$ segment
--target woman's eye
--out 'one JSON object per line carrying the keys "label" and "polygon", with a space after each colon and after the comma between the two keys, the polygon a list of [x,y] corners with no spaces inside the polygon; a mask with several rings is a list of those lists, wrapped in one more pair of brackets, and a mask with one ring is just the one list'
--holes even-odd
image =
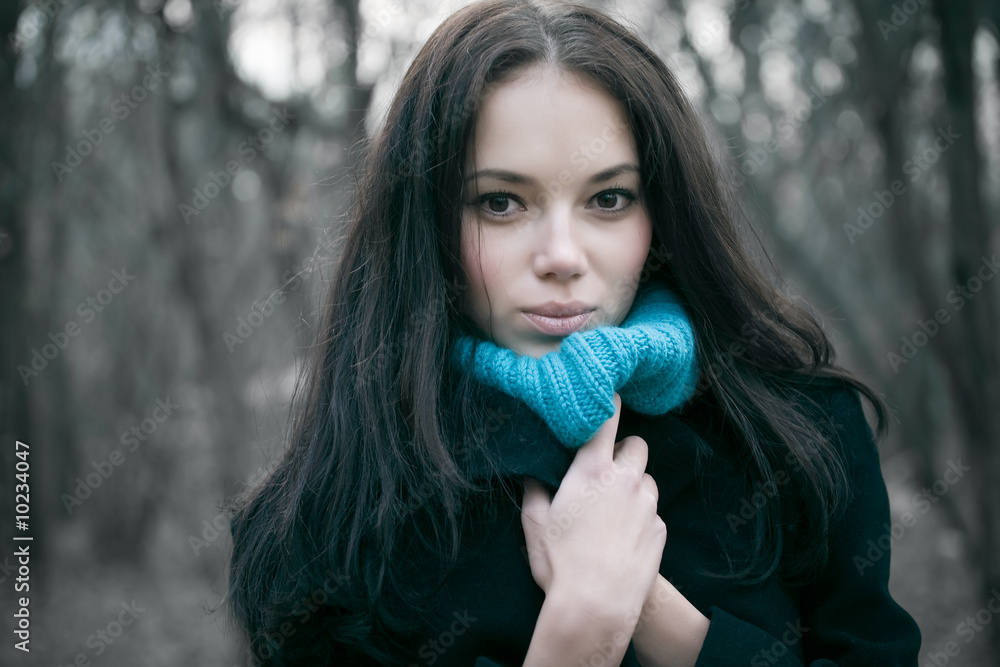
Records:
{"label": "woman's eye", "polygon": [[636,197],[629,192],[624,190],[612,190],[600,193],[594,198],[599,208],[607,212],[616,213],[622,212],[629,208],[636,198]]}
{"label": "woman's eye", "polygon": [[482,212],[491,217],[496,218],[501,218],[508,217],[514,214],[519,204],[513,196],[506,193],[499,192],[486,194],[479,197],[473,202]]}
{"label": "woman's eye", "polygon": [[[525,209],[514,195],[504,192],[495,192],[479,196],[471,203],[484,214],[493,218],[507,218]],[[614,189],[599,193],[592,198],[600,212],[614,215],[621,214],[628,210],[638,198],[628,189]]]}
{"label": "woman's eye", "polygon": [[510,200],[504,196],[491,196],[486,201],[488,208],[495,213],[506,213],[508,206]]}
{"label": "woman's eye", "polygon": [[616,208],[615,204],[617,203],[620,196],[618,193],[610,192],[598,195],[597,199],[598,203],[601,208]]}

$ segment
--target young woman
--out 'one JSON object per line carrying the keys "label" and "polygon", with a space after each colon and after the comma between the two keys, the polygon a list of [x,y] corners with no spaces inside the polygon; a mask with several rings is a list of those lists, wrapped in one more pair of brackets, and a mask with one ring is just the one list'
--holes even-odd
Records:
{"label": "young woman", "polygon": [[229,605],[258,665],[644,665],[915,665],[920,631],[888,593],[890,518],[877,452],[857,392],[872,402],[884,435],[884,405],[878,396],[834,361],[830,343],[814,317],[779,294],[757,270],[738,240],[733,212],[696,115],[665,64],[630,32],[594,8],[554,2],[487,0],[460,9],[435,31],[407,71],[380,133],[371,142],[306,385],[297,395],[290,446],[276,470],[234,508]]}

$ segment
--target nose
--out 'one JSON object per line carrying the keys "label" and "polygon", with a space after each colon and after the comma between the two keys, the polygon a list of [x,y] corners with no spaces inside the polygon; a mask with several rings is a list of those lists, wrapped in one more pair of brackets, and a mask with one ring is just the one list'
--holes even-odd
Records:
{"label": "nose", "polygon": [[554,204],[536,220],[539,237],[533,264],[536,275],[543,279],[554,277],[561,282],[586,273],[587,267],[586,253],[579,237],[580,230],[576,228],[570,207]]}

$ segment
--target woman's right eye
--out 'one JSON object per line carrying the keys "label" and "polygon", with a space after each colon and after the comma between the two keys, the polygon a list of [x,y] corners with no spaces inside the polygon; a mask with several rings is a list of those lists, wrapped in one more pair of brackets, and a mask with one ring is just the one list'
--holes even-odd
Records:
{"label": "woman's right eye", "polygon": [[507,208],[507,204],[509,203],[509,199],[505,197],[491,197],[487,202],[491,211],[499,213],[503,213]]}
{"label": "woman's right eye", "polygon": [[476,199],[474,203],[480,211],[493,218],[503,218],[508,217],[517,212],[515,207],[520,204],[511,193],[497,192],[482,195]]}

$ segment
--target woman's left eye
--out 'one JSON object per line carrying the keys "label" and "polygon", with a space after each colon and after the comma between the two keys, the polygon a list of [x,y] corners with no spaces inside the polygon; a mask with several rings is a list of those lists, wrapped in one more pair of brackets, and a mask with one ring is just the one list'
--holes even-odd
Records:
{"label": "woman's left eye", "polygon": [[619,213],[626,210],[635,202],[636,198],[633,193],[625,189],[616,189],[602,192],[597,195],[593,198],[599,209],[611,213]]}

